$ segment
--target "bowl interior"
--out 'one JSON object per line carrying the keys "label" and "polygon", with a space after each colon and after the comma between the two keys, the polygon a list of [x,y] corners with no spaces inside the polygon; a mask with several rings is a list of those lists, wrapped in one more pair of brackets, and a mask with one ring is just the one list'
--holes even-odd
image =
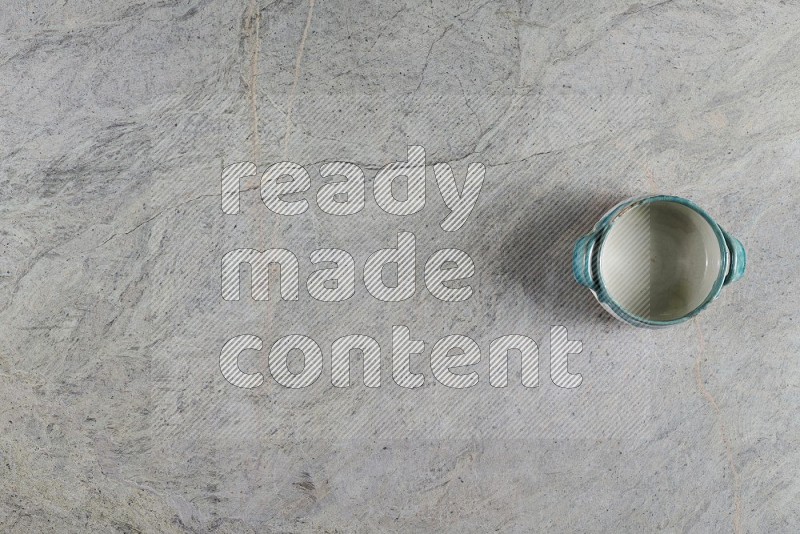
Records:
{"label": "bowl interior", "polygon": [[614,220],[601,246],[598,261],[601,280],[608,295],[627,313],[651,321],[671,321],[685,316],[703,304],[712,291],[719,277],[723,260],[718,237],[711,224],[699,213],[690,207],[677,202],[664,200],[648,202],[631,207]]}

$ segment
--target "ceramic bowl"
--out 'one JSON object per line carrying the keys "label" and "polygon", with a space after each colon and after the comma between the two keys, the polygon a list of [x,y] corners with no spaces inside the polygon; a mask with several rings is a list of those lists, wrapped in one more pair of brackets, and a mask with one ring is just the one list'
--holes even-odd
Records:
{"label": "ceramic bowl", "polygon": [[603,307],[618,319],[636,326],[662,327],[680,323],[696,315],[718,296],[723,286],[741,278],[745,273],[746,255],[742,243],[729,235],[702,209],[687,199],[663,194],[626,200],[613,208],[595,225],[594,230],[576,241],[573,256],[573,274],[579,283],[589,288]]}

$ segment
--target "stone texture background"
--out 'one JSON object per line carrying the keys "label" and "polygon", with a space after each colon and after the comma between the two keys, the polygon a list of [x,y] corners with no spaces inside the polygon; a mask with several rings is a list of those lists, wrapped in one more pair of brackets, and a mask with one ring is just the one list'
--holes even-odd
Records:
{"label": "stone texture background", "polygon": [[[800,4],[790,1],[537,2],[185,1],[38,1],[0,6],[0,90],[2,94],[0,182],[0,527],[8,532],[304,532],[539,531],[796,532],[800,529],[798,315],[797,205],[800,200]],[[748,273],[693,322],[666,330],[637,330],[611,320],[569,276],[570,245],[608,208],[625,197],[654,191],[687,196],[703,206],[749,249]],[[239,390],[224,381],[217,364],[225,340],[244,333],[261,336],[267,348],[280,336],[301,332],[317,340],[328,359],[333,338],[352,333],[370,333],[381,343],[384,359],[382,388],[331,388],[329,365],[312,388],[289,392],[270,380],[258,390]],[[339,304],[313,302],[302,285],[299,302],[223,302],[219,292],[219,259],[234,247],[287,247],[299,256],[303,281],[310,271],[309,251],[332,246],[350,251],[359,270],[355,298]],[[250,160],[260,169],[283,159],[306,165],[316,191],[322,161],[355,161],[367,172],[367,206],[352,217],[331,217],[315,206],[298,217],[275,217],[260,202],[255,179],[244,184],[241,215],[225,217],[220,210],[220,173],[225,164]],[[436,301],[421,285],[411,300],[387,305],[366,294],[359,272],[370,252],[394,244],[399,229],[416,233],[419,264],[440,247],[465,249],[477,263],[473,299],[453,305]],[[448,161],[462,180],[469,162],[484,162],[488,175],[476,208],[462,230],[447,234],[438,227],[446,212],[429,167],[426,209],[406,218],[389,217],[375,206],[370,179],[387,162],[405,159],[407,144],[424,145],[428,164]],[[508,388],[489,388],[486,359],[489,340],[508,333],[529,335],[540,345],[540,387],[524,389],[512,374]],[[459,392],[436,384],[426,363],[434,341],[447,334],[469,334],[483,349],[479,385]],[[406,324],[427,349],[412,365],[427,378],[420,390],[403,390],[390,381],[391,325]],[[548,380],[548,331],[559,323],[584,345],[569,361],[584,381],[576,390],[560,390]],[[266,350],[241,357],[250,369],[266,369]]]}

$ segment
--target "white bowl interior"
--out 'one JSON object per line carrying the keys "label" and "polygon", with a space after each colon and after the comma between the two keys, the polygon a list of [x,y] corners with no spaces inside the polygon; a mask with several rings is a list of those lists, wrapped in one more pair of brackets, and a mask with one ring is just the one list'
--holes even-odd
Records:
{"label": "white bowl interior", "polygon": [[669,201],[653,201],[631,207],[613,222],[601,247],[598,263],[602,281],[609,296],[628,313],[648,320],[667,321],[677,319],[693,311],[704,302],[711,292],[720,273],[722,258],[718,239],[710,223],[696,211],[680,203]]}

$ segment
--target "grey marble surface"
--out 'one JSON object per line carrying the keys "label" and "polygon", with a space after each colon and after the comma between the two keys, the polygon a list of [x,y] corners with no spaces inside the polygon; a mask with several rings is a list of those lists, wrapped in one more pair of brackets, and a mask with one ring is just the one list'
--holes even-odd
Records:
{"label": "grey marble surface", "polygon": [[[488,532],[644,532],[797,532],[800,528],[800,386],[798,313],[800,164],[800,6],[795,2],[498,2],[196,1],[188,2],[48,1],[6,2],[0,9],[0,141],[0,429],[0,530],[11,532]],[[639,330],[613,321],[570,276],[570,247],[606,209],[625,198],[655,191],[685,196],[699,203],[747,247],[749,272],[695,320],[667,330]],[[224,301],[219,293],[222,254],[241,247],[289,249],[299,257],[301,282],[298,301]],[[417,236],[417,290],[409,300],[385,304],[367,293],[360,275],[369,253],[393,245],[401,229]],[[379,209],[371,192],[375,172],[389,162],[403,161],[409,144],[426,147],[427,204],[414,215],[392,217]],[[283,389],[267,373],[267,352],[276,338],[303,333],[318,342],[325,358],[321,379],[303,390]],[[358,371],[350,388],[331,387],[331,342],[354,332],[372,335],[382,347],[382,387],[366,388]],[[293,217],[273,214],[260,201],[258,176],[271,164],[288,160],[306,166],[312,179],[308,211]],[[488,343],[505,334],[529,335],[540,347],[540,386],[525,389],[512,368],[508,388],[488,385]],[[354,161],[366,172],[366,207],[351,217],[328,216],[315,202],[323,162]],[[422,265],[434,250],[451,247],[466,251],[476,263],[471,299],[443,304],[424,288]],[[437,384],[429,366],[432,344],[448,334],[468,335],[481,347],[478,385],[459,391]],[[484,163],[486,179],[475,209],[460,231],[447,233],[438,226],[447,213],[431,165],[447,161],[461,182],[470,163]],[[306,291],[313,249],[344,248],[356,259],[356,294],[346,302],[318,303]],[[266,375],[264,386],[246,391],[226,382],[219,368],[220,348],[241,333],[261,337],[265,350],[243,354],[239,365]],[[405,324],[426,348],[411,364],[426,380],[420,389],[403,389],[391,380],[391,326]],[[569,363],[584,380],[577,389],[558,389],[549,378],[549,330],[560,324],[584,347]],[[244,181],[239,215],[223,215],[220,196],[222,168],[242,160],[256,163],[259,175]]]}

